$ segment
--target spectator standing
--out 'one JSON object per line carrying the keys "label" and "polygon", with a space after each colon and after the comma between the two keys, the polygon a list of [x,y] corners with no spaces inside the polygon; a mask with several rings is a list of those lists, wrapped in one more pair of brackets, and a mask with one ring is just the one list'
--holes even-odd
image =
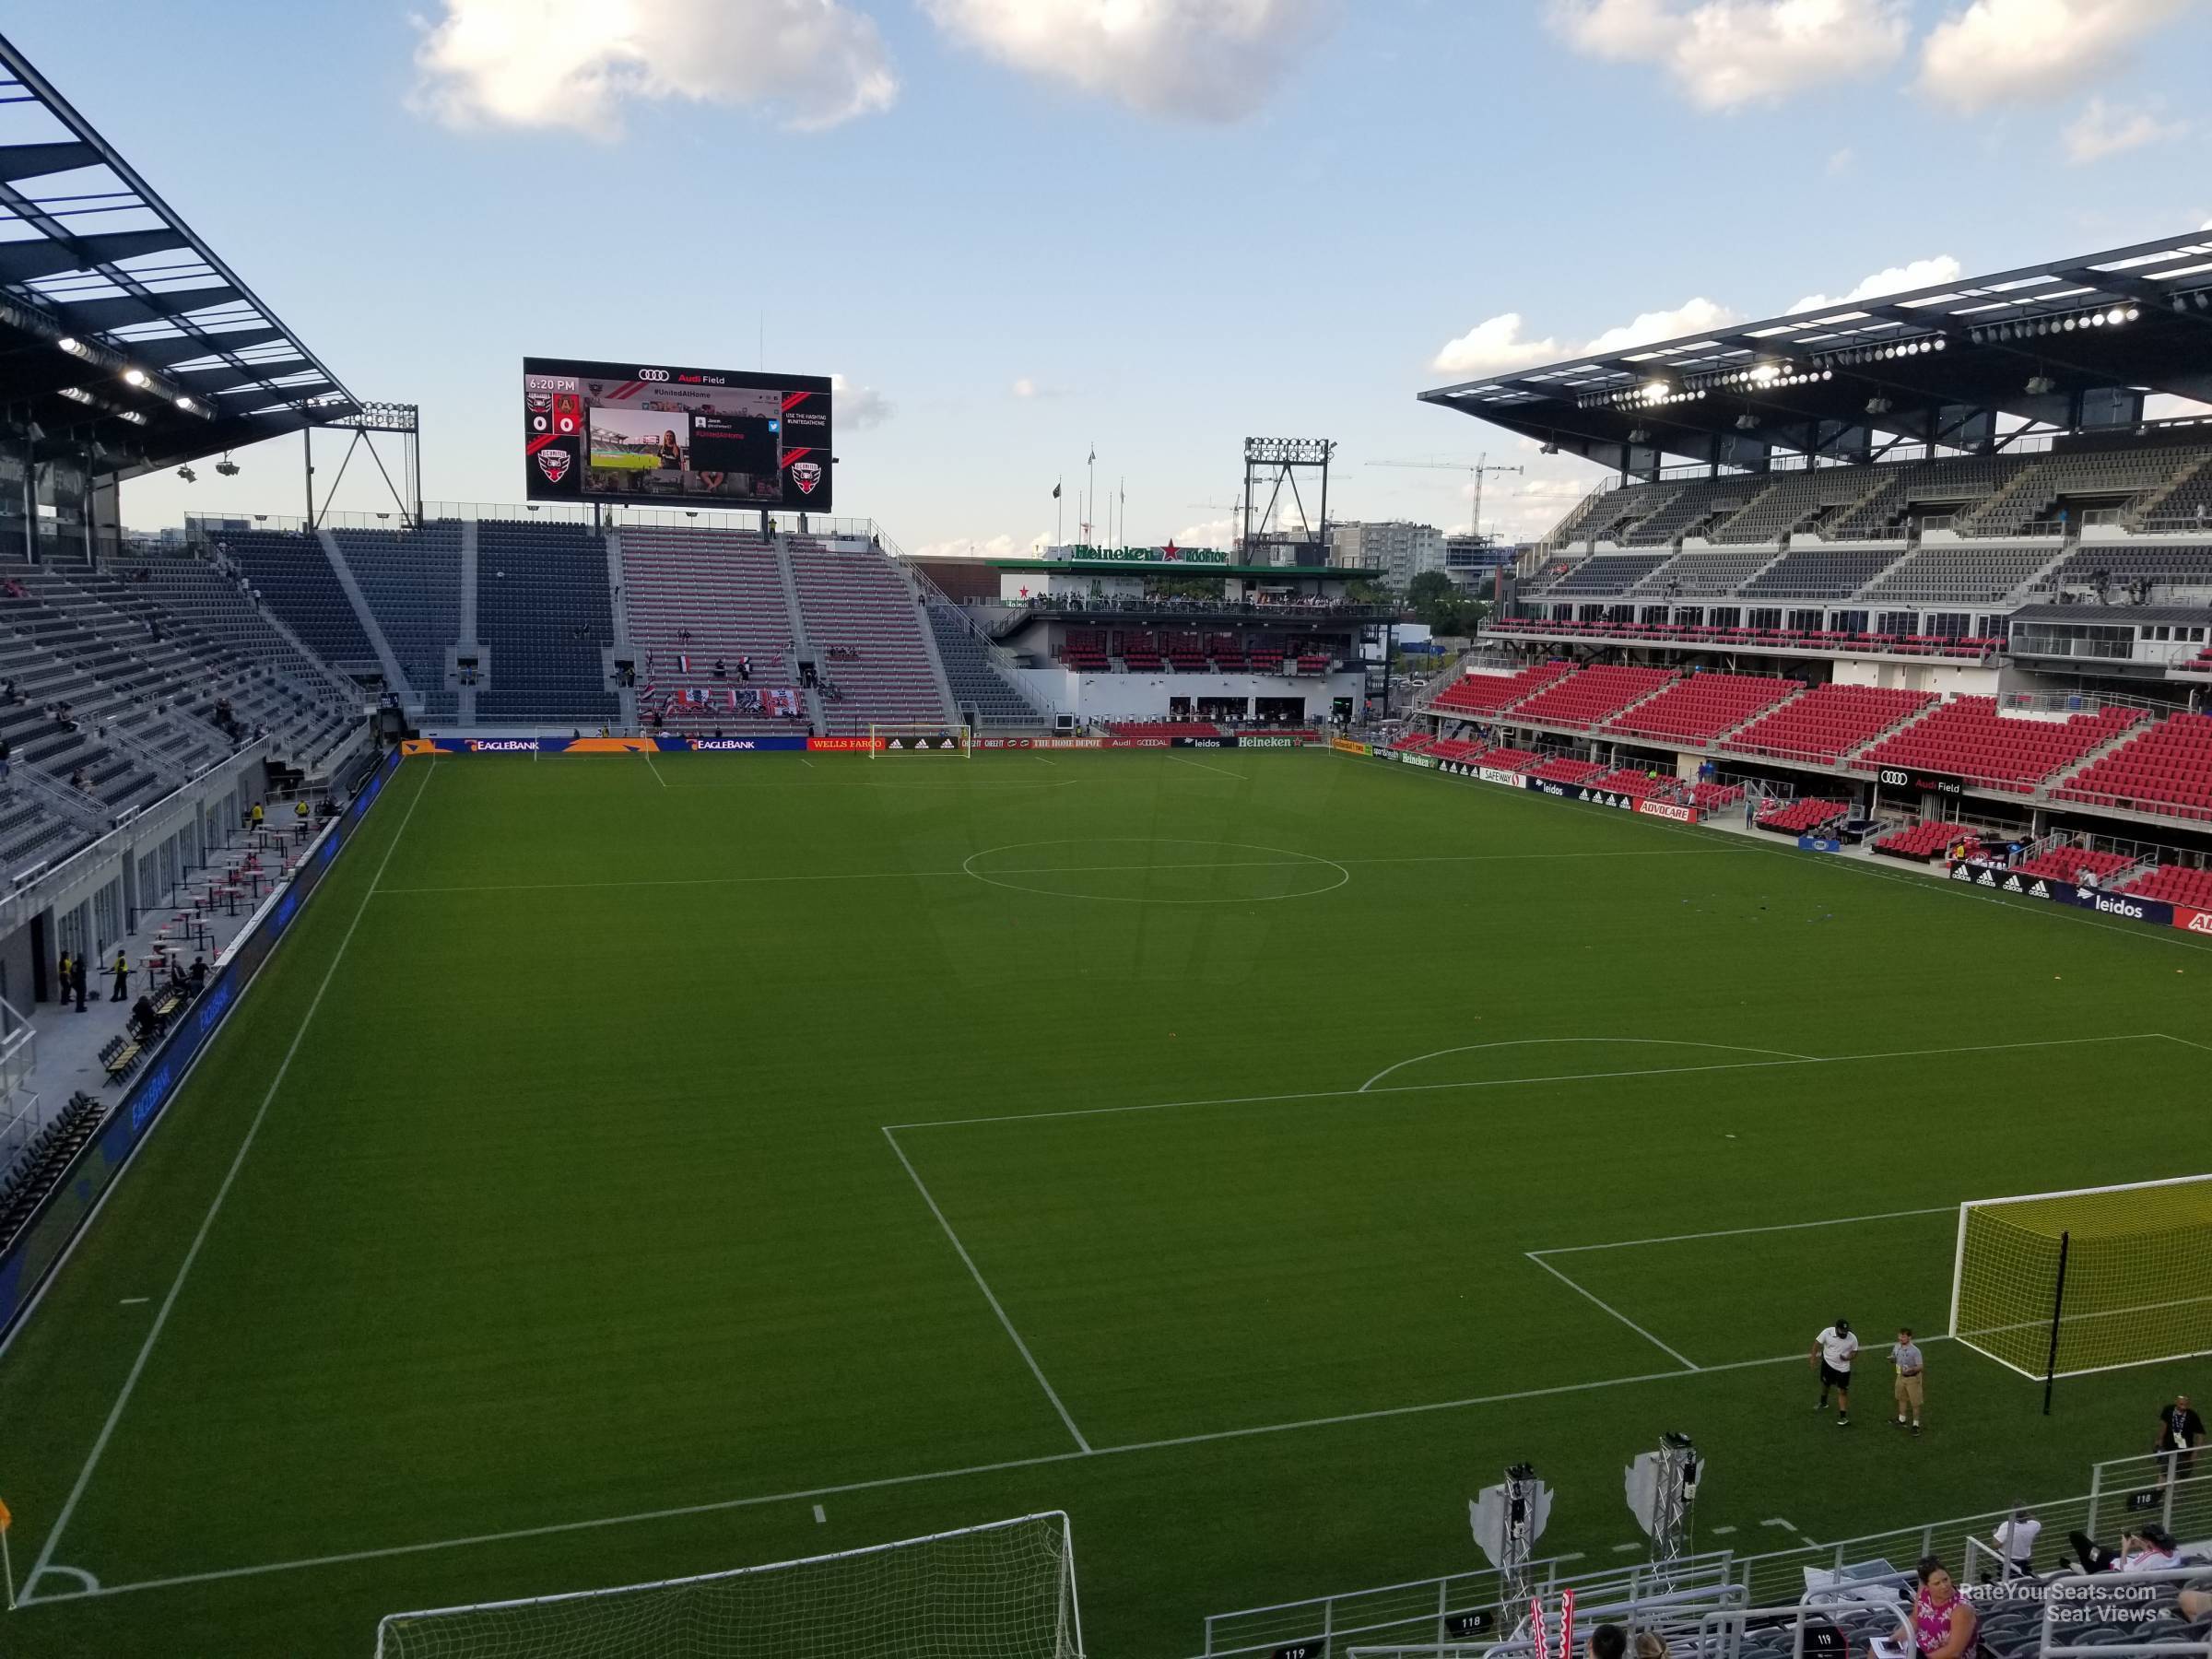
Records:
{"label": "spectator standing", "polygon": [[2007,1576],[2031,1575],[2034,1547],[2041,1530],[2041,1523],[2024,1508],[2019,1508],[1994,1530],[1992,1537],[2006,1564]]}
{"label": "spectator standing", "polygon": [[76,1011],[81,1013],[86,1011],[88,968],[86,957],[80,954],[74,961],[72,971],[72,987],[75,996]]}
{"label": "spectator standing", "polygon": [[1849,1427],[1849,1392],[1853,1363],[1860,1345],[1847,1319],[1840,1318],[1818,1334],[1811,1349],[1811,1360],[1820,1379],[1820,1391],[1815,1411],[1826,1411],[1831,1389],[1836,1395],[1838,1406],[1837,1425]]}
{"label": "spectator standing", "polygon": [[65,949],[60,956],[58,967],[59,999],[65,1005],[69,997],[73,984],[74,962],[71,953]]}
{"label": "spectator standing", "polygon": [[1890,1353],[1896,1371],[1895,1388],[1896,1425],[1901,1428],[1907,1426],[1909,1413],[1911,1431],[1915,1438],[1921,1435],[1924,1366],[1922,1351],[1914,1342],[1912,1331],[1907,1326],[1900,1329]]}
{"label": "spectator standing", "polygon": [[2160,1454],[2160,1486],[2174,1478],[2188,1479],[2193,1472],[2195,1449],[2205,1441],[2205,1426],[2187,1394],[2179,1394],[2160,1410],[2153,1451]]}
{"label": "spectator standing", "polygon": [[112,1000],[119,1004],[126,999],[130,970],[127,956],[124,950],[119,947],[112,971],[114,978]]}

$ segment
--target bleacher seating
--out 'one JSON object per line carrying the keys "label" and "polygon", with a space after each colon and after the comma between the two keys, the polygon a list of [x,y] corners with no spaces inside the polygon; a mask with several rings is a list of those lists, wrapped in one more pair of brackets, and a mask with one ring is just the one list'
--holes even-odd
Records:
{"label": "bleacher seating", "polygon": [[1513,709],[1513,720],[1587,729],[1620,712],[1631,704],[1659,689],[1676,677],[1673,670],[1607,665],[1583,668],[1550,685]]}
{"label": "bleacher seating", "polygon": [[1545,761],[1527,774],[1545,781],[1569,784],[1583,784],[1606,771],[1603,763],[1563,757],[1559,757]]}
{"label": "bleacher seating", "polygon": [[[795,691],[800,682],[793,653],[794,631],[775,549],[758,535],[723,530],[625,528],[618,537],[629,638],[637,672],[641,714],[659,711],[665,730],[747,735],[805,728],[789,718],[751,705],[745,692]],[[718,659],[724,664],[724,677],[717,681],[712,669]],[[740,659],[749,662],[750,680],[740,677]],[[685,694],[695,689],[704,693],[704,701],[692,701]]]}
{"label": "bleacher seating", "polygon": [[946,677],[959,708],[972,711],[982,726],[998,729],[1030,727],[1043,724],[1039,713],[1024,694],[1008,682],[986,644],[969,625],[957,606],[931,601],[925,607]]}
{"label": "bleacher seating", "polygon": [[458,712],[457,693],[445,686],[446,652],[459,639],[462,526],[458,520],[428,520],[410,531],[341,529],[333,532],[341,554],[429,721],[452,721]]}
{"label": "bleacher seating", "polygon": [[1712,529],[1710,539],[1723,545],[1777,544],[1821,516],[1853,507],[1881,482],[1872,468],[1824,468],[1773,475],[1766,490],[1753,498],[1739,513]]}
{"label": "bleacher seating", "polygon": [[1597,555],[1578,564],[1575,569],[1548,587],[1546,596],[1606,595],[1623,594],[1665,564],[1670,555],[1658,553]]}
{"label": "bleacher seating", "polygon": [[2134,897],[2212,911],[2212,869],[2170,864],[2159,864],[2153,870],[2126,887],[2124,890]]}
{"label": "bleacher seating", "polygon": [[1955,606],[1992,605],[2003,601],[2056,556],[2059,545],[2052,542],[2041,545],[2012,546],[1963,543],[1927,546],[1858,595],[1863,602]]}
{"label": "bleacher seating", "polygon": [[[1468,764],[1487,759],[1493,751],[1485,744],[1468,739],[1436,739],[1425,751],[1437,759]],[[1496,752],[1516,754],[1520,752],[1500,750]]]}
{"label": "bleacher seating", "polygon": [[1186,738],[1215,741],[1224,735],[1221,728],[1209,722],[1183,721],[1122,721],[1107,723],[1107,729],[1112,735],[1126,738],[1162,739]]}
{"label": "bleacher seating", "polygon": [[[1880,654],[1981,660],[2005,648],[2003,638],[1971,635],[1912,635],[1819,629],[1601,621],[1574,621],[1529,618],[1501,618],[1488,623],[1487,631],[1495,635],[1531,637],[1572,636],[1700,647],[1752,645],[1831,654]],[[1986,625],[2002,629],[2000,620]]]}
{"label": "bleacher seating", "polygon": [[1775,556],[1773,548],[1762,547],[1746,552],[1686,551],[1648,576],[1635,591],[1637,597],[1649,597],[1663,594],[1686,598],[1731,594]]}
{"label": "bleacher seating", "polygon": [[2038,457],[2026,455],[1994,454],[1945,457],[1897,464],[1897,474],[1881,492],[1824,529],[1829,539],[1876,539],[1895,535],[1912,510],[1946,506],[1966,511],[1984,500]]}
{"label": "bleacher seating", "polygon": [[2013,867],[2018,874],[2071,883],[2078,880],[2085,873],[2096,877],[2100,882],[2134,867],[2140,861],[2131,855],[2064,844],[2018,863]]}
{"label": "bleacher seating", "polygon": [[1665,504],[1637,524],[1625,536],[1628,546],[1665,547],[1685,536],[1700,534],[1716,521],[1733,517],[1766,487],[1764,478],[1740,475],[1692,482],[1680,488]]}
{"label": "bleacher seating", "polygon": [[306,533],[231,528],[213,535],[216,550],[236,562],[251,581],[261,600],[325,662],[342,667],[376,665],[377,656],[318,536]]}
{"label": "bleacher seating", "polygon": [[1897,856],[1925,860],[1947,855],[1951,849],[1964,842],[1970,857],[1978,854],[1982,846],[1977,834],[1954,822],[1944,820],[1923,820],[1876,838],[1873,843],[1874,850]]}
{"label": "bleacher seating", "polygon": [[1835,548],[1820,546],[1795,547],[1776,563],[1745,584],[1740,593],[1745,599],[1759,596],[1844,599],[1857,592],[1900,557],[1902,549]]}
{"label": "bleacher seating", "polygon": [[1586,780],[1588,787],[1612,794],[1627,794],[1641,799],[1662,793],[1677,782],[1673,773],[1644,767],[1627,766],[1607,770],[1600,768],[1597,774]]}
{"label": "bleacher seating", "polygon": [[1993,697],[1961,697],[1938,708],[1858,755],[1850,764],[1862,771],[1890,766],[1959,776],[1989,785],[2024,793],[2138,723],[2140,712],[2113,706],[2057,721],[2000,715]]}
{"label": "bleacher seating", "polygon": [[1847,803],[1821,798],[1806,798],[1775,807],[1759,816],[1756,820],[1758,827],[1777,832],[1801,835],[1813,834],[1848,816],[1850,808]]}
{"label": "bleacher seating", "polygon": [[1721,741],[1722,748],[1778,758],[1838,763],[1842,757],[1937,700],[1933,694],[1895,688],[1829,683],[1818,687]]}
{"label": "bleacher seating", "polygon": [[1629,712],[1606,723],[1605,731],[1672,739],[1703,747],[1767,709],[1804,689],[1803,681],[1724,673],[1697,674],[1668,687]]}
{"label": "bleacher seating", "polygon": [[1571,672],[1571,665],[1562,662],[1538,663],[1512,675],[1472,673],[1464,675],[1437,696],[1432,706],[1439,711],[1479,716],[1497,714]]}
{"label": "bleacher seating", "polygon": [[1439,745],[1440,758],[1473,760],[1477,755],[1483,766],[1526,775],[1546,760],[1547,757],[1535,751],[1513,747],[1503,746],[1486,749],[1480,745],[1469,745],[1471,753],[1458,757],[1441,756]]}
{"label": "bleacher seating", "polygon": [[2212,818],[2212,716],[2177,712],[2090,763],[2055,793],[2062,798],[2191,818]]}
{"label": "bleacher seating", "polygon": [[1112,666],[1107,652],[1105,630],[1091,629],[1070,629],[1061,647],[1060,659],[1070,669],[1085,672],[1107,672]]}
{"label": "bleacher seating", "polygon": [[847,651],[858,655],[825,664],[836,694],[826,700],[825,714],[831,726],[853,731],[871,722],[929,724],[948,720],[916,594],[907,579],[888,556],[872,548],[833,548],[815,540],[793,537],[785,546],[803,618],[805,639],[820,654]]}
{"label": "bleacher seating", "polygon": [[598,534],[582,525],[485,520],[477,525],[477,635],[489,653],[489,680],[476,697],[479,721],[569,722],[595,727],[618,718],[619,701],[606,688],[606,649],[614,640],[606,547]]}
{"label": "bleacher seating", "polygon": [[2115,589],[2136,581],[2147,581],[2154,590],[2161,587],[2212,588],[2212,545],[2191,544],[2084,542],[2041,586],[2051,592],[2094,587],[2100,574]]}
{"label": "bleacher seating", "polygon": [[2077,506],[2112,503],[2157,492],[2206,460],[2208,452],[2200,446],[2077,440],[2073,448],[2042,454],[2018,475],[2017,483],[1976,511],[1959,528],[1974,536],[2014,535],[2026,524],[2055,522],[2063,512],[2078,518]]}
{"label": "bleacher seating", "polygon": [[7,1246],[37,1213],[44,1198],[61,1182],[75,1157],[99,1127],[106,1110],[96,1098],[80,1090],[74,1093],[63,1110],[39,1129],[14,1158],[0,1186],[0,1250]]}

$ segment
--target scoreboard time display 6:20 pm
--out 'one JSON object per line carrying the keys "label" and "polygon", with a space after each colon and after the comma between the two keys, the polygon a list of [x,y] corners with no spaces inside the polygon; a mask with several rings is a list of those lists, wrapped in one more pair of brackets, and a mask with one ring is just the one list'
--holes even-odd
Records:
{"label": "scoreboard time display 6:20 pm", "polygon": [[706,371],[688,368],[530,358],[524,359],[526,500],[678,503],[828,513],[832,511],[830,382],[821,377]]}

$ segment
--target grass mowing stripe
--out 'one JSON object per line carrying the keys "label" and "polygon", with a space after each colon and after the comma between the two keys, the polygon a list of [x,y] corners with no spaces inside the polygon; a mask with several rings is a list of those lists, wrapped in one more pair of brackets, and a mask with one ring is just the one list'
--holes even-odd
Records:
{"label": "grass mowing stripe", "polygon": [[886,1139],[982,1292],[1067,1430],[1082,1452],[1088,1454],[1092,1449],[1001,1304],[890,1130],[883,1131]]}
{"label": "grass mowing stripe", "polygon": [[36,1600],[36,1583],[51,1564],[57,1547],[124,1411],[182,1289],[321,1005],[347,948],[437,768],[434,760],[425,766],[423,777],[368,888],[267,1089],[151,1324],[119,1393],[25,1583],[23,1600]]}

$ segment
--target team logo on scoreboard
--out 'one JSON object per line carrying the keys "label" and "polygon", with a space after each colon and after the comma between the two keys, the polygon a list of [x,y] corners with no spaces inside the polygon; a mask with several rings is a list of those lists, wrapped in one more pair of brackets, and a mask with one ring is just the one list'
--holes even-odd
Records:
{"label": "team logo on scoreboard", "polygon": [[794,463],[791,469],[793,479],[803,495],[812,495],[821,480],[822,469],[819,464],[807,461]]}
{"label": "team logo on scoreboard", "polygon": [[571,468],[574,458],[571,453],[565,448],[549,447],[536,451],[535,459],[539,469],[549,483],[558,484],[565,477]]}

